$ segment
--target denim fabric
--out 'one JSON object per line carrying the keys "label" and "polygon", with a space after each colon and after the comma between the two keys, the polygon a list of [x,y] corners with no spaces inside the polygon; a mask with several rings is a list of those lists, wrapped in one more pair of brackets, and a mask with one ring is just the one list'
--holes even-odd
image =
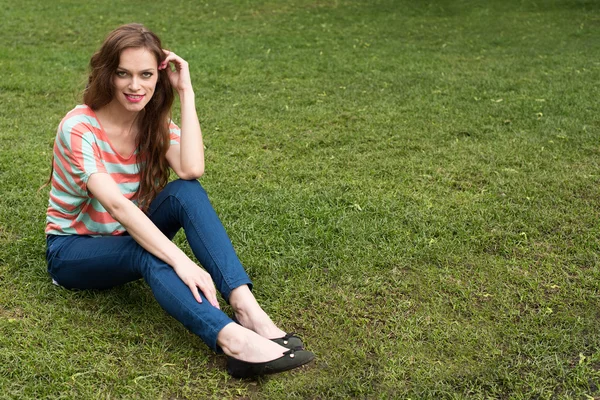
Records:
{"label": "denim fabric", "polygon": [[[211,305],[201,292],[202,303],[197,302],[189,289],[180,279],[170,266],[145,250],[130,235],[94,237],[82,235],[48,235],[46,255],[49,275],[60,285],[70,289],[105,289],[143,278],[149,285],[156,299],[165,310],[191,331],[199,336],[215,351],[219,351],[216,341],[219,331],[232,321],[226,314]],[[153,201],[148,210],[148,216],[153,222],[169,239],[173,238],[179,229],[183,228],[191,248],[198,261],[211,275],[216,287],[227,301],[233,289],[245,284],[251,288],[252,284],[241,264],[226,233],[205,192],[198,181],[177,180],[168,184]]]}

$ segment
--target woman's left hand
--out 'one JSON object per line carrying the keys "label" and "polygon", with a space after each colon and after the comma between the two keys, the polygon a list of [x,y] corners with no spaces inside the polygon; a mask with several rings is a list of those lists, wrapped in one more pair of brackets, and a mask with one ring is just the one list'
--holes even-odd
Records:
{"label": "woman's left hand", "polygon": [[[163,49],[163,50],[167,56],[163,62],[158,67],[159,70],[167,69],[169,79],[173,87],[179,92],[183,90],[191,90],[192,86],[188,63],[182,58],[178,56],[174,53]],[[169,64],[173,64],[174,69],[169,67]]]}

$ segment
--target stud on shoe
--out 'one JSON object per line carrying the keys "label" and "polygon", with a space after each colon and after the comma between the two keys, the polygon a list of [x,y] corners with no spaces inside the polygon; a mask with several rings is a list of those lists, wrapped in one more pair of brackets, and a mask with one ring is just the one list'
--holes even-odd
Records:
{"label": "stud on shoe", "polygon": [[269,340],[276,343],[283,347],[290,349],[294,349],[299,348],[304,349],[304,345],[301,339],[296,334],[292,332],[293,333],[287,333],[284,337],[272,339]]}
{"label": "stud on shoe", "polygon": [[311,352],[297,348],[286,351],[281,357],[267,362],[255,363],[239,360],[232,357],[227,357],[227,371],[232,377],[242,379],[255,377],[287,371],[299,367],[308,363],[314,359],[315,355]]}

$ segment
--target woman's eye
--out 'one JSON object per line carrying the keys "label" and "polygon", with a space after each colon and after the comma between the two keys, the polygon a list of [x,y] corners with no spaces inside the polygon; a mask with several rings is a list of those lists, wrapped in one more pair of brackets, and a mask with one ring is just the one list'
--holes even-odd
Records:
{"label": "woman's eye", "polygon": [[153,74],[149,72],[145,72],[141,75],[145,78],[149,78],[152,77]]}
{"label": "woman's eye", "polygon": [[126,76],[126,72],[122,71],[116,71],[116,75],[119,77],[124,77]]}

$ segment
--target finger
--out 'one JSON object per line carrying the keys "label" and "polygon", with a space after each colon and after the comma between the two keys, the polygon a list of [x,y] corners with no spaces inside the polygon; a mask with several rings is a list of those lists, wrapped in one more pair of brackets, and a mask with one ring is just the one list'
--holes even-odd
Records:
{"label": "finger", "polygon": [[163,51],[166,55],[165,59],[160,63],[158,69],[163,69],[167,68],[169,63],[174,63],[174,64],[178,63],[178,59],[179,57],[174,53],[163,49]]}
{"label": "finger", "polygon": [[160,69],[168,68],[169,63],[172,63],[175,68],[176,71],[180,71],[188,68],[188,65],[186,61],[182,58],[174,53],[171,52],[159,66],[159,70]]}
{"label": "finger", "polygon": [[174,65],[176,71],[181,69],[181,63],[180,63],[175,59],[166,59],[159,65],[158,69],[160,70],[167,69],[167,71],[173,71],[169,66],[170,63]]}
{"label": "finger", "polygon": [[169,68],[168,67],[169,63],[173,62],[174,60],[172,56],[170,55],[169,55],[159,64],[158,69],[160,70]]}
{"label": "finger", "polygon": [[202,300],[197,287],[195,286],[197,285],[190,285],[189,287],[194,297],[198,303],[202,303]]}
{"label": "finger", "polygon": [[174,62],[179,63],[183,62],[183,59],[174,53],[173,52],[169,52],[166,56],[162,63],[163,64],[165,64],[169,62]]}
{"label": "finger", "polygon": [[206,284],[207,283],[198,285],[206,298],[213,306],[219,309],[221,309],[220,308],[217,297],[216,296],[216,290],[212,281],[210,283]]}
{"label": "finger", "polygon": [[218,300],[216,296],[216,291],[212,291],[214,292],[207,294],[208,293],[204,293],[207,299],[212,305],[218,309],[220,309],[220,306]]}

